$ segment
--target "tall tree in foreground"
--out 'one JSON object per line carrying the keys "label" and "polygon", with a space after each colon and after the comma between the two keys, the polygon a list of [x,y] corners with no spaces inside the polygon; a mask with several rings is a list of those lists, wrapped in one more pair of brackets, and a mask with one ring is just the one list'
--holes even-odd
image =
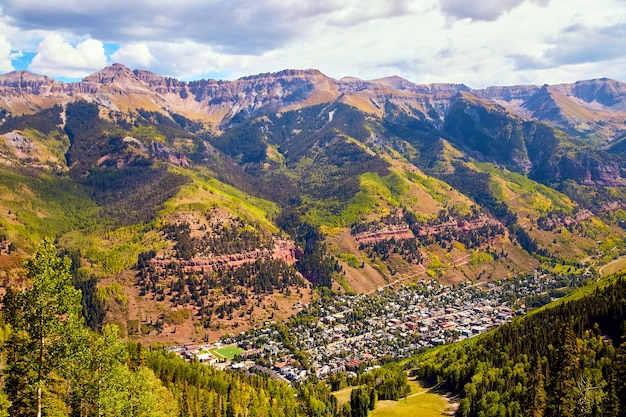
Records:
{"label": "tall tree in foreground", "polygon": [[89,346],[89,352],[77,384],[78,388],[74,400],[74,415],[105,417],[172,417],[178,415],[178,405],[173,396],[149,368],[136,364],[128,365],[135,361],[130,356],[126,345],[119,341],[119,330],[116,325],[108,324],[103,327],[101,334],[93,334]]}
{"label": "tall tree in foreground", "polygon": [[577,387],[576,380],[579,372],[580,350],[576,336],[571,325],[567,325],[563,328],[558,330],[562,333],[558,340],[562,341],[562,345],[557,347],[554,352],[553,367],[555,371],[551,378],[551,383],[548,388],[550,401],[547,402],[546,415],[550,417],[576,417],[577,413],[576,406],[580,393]]}
{"label": "tall tree in foreground", "polygon": [[526,407],[527,412],[530,417],[543,417],[545,412],[546,404],[545,377],[542,364],[542,360],[537,353],[531,363],[531,369],[529,373],[529,387],[527,409]]}
{"label": "tall tree in foreground", "polygon": [[8,356],[5,370],[7,393],[12,402],[11,415],[15,416],[35,414],[40,417],[45,407],[51,407],[45,414],[52,414],[56,404],[65,404],[65,399],[55,397],[54,382],[64,381],[68,386],[63,391],[71,391],[69,374],[81,360],[80,356],[85,351],[87,335],[81,314],[81,293],[72,286],[72,277],[70,271],[70,259],[66,257],[60,258],[52,241],[45,238],[34,256],[26,262],[27,277],[25,289],[9,288],[4,299],[4,318],[13,330],[7,344]]}

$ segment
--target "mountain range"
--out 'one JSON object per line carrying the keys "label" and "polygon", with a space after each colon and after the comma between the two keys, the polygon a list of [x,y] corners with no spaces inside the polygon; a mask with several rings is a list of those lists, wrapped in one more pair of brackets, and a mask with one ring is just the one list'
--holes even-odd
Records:
{"label": "mountain range", "polygon": [[605,145],[625,137],[624,120],[626,116],[626,83],[604,78],[567,84],[535,86],[529,85],[472,89],[462,84],[441,84],[419,85],[396,76],[368,81],[347,77],[337,80],[328,77],[317,70],[289,70],[246,77],[233,81],[205,80],[186,82],[141,70],[131,70],[120,64],[115,64],[72,84],[57,82],[48,77],[23,71],[13,72],[0,76],[1,106],[15,114],[35,112],[56,103],[81,98],[94,101],[113,110],[122,111],[140,108],[151,111],[180,113],[190,118],[210,121],[220,126],[229,126],[238,121],[274,111],[285,111],[333,101],[354,106],[365,112],[382,116],[387,101],[403,108],[421,112],[430,121],[438,126],[443,120],[451,102],[456,98],[466,96],[500,105],[510,112],[525,118],[546,122],[574,136],[595,139]]}
{"label": "mountain range", "polygon": [[335,81],[316,70],[288,70],[227,81],[205,80],[186,82],[115,64],[77,82],[64,83],[22,70],[0,76],[0,275],[8,282],[19,282],[21,262],[44,236],[52,236],[74,261],[76,280],[87,297],[94,327],[111,320],[120,324],[128,336],[162,339],[175,331],[180,340],[214,336],[292,314],[295,307],[313,297],[311,286],[366,293],[387,285],[429,277],[448,282],[494,280],[536,271],[588,273],[625,250],[626,204],[626,83],[604,78],[558,85],[470,88],[462,84],[417,85],[397,76],[368,81],[347,77]]}

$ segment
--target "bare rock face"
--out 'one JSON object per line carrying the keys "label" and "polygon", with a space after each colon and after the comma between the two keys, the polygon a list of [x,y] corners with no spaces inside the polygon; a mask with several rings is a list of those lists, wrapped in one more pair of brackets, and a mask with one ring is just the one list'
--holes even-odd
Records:
{"label": "bare rock face", "polygon": [[191,118],[204,117],[225,127],[264,113],[287,110],[338,100],[361,107],[363,111],[381,114],[386,101],[410,113],[414,108],[425,114],[430,121],[441,124],[454,97],[460,94],[467,94],[502,105],[508,110],[524,117],[546,122],[565,131],[571,135],[583,137],[599,132],[608,142],[626,135],[626,84],[615,80],[601,79],[549,86],[526,85],[501,87],[497,86],[474,90],[462,84],[441,84],[419,85],[397,76],[368,81],[350,77],[335,80],[326,76],[317,70],[288,70],[245,77],[232,81],[200,80],[188,83],[142,70],[132,70],[120,64],[114,64],[76,83],[59,83],[48,77],[21,71],[0,75],[0,106],[16,114],[34,112],[58,103],[83,98],[100,103],[114,110],[150,107],[150,110],[181,113]]}
{"label": "bare rock face", "polygon": [[2,135],[7,146],[13,149],[16,156],[21,159],[26,158],[36,146],[28,138],[16,131],[11,131],[13,132],[8,132]]}
{"label": "bare rock face", "polygon": [[588,185],[596,185],[612,187],[621,187],[626,186],[626,167],[623,166],[617,161],[590,159],[588,160],[583,160],[583,165],[586,169],[590,178]]}
{"label": "bare rock face", "polygon": [[82,83],[93,83],[103,85],[109,85],[118,82],[128,80],[135,81],[138,79],[131,70],[123,65],[119,64],[113,64],[113,65],[105,68],[83,79]]}
{"label": "bare rock face", "polygon": [[536,91],[532,96],[525,100],[522,107],[528,110],[535,119],[554,122],[555,124],[567,122],[561,111],[560,107],[548,89],[548,85],[545,85]]}
{"label": "bare rock face", "polygon": [[518,86],[502,87],[498,86],[488,87],[484,89],[474,91],[474,94],[482,98],[492,100],[498,102],[503,102],[508,103],[518,101],[525,102],[535,95],[540,88],[541,87],[530,85],[522,85]]}
{"label": "bare rock face", "polygon": [[604,106],[611,107],[618,106],[626,110],[626,83],[621,83],[617,81],[604,78],[595,80],[583,81],[576,82],[571,89],[572,94],[576,97],[588,103],[596,102]]}
{"label": "bare rock face", "polygon": [[323,88],[323,84],[333,84],[332,80],[316,70],[301,71],[297,70],[287,70],[273,74],[261,74],[242,78],[234,81],[220,82],[209,80],[190,83],[190,89],[197,101],[206,101],[211,105],[230,105],[233,115],[245,109],[252,114],[256,111],[266,108],[270,111],[276,110],[296,104],[306,102],[312,94]]}
{"label": "bare rock face", "polygon": [[557,158],[552,158],[547,162],[542,164],[538,171],[531,172],[530,176],[541,182],[550,178],[554,180],[571,179],[581,184],[592,186],[621,187],[626,186],[626,167],[622,167],[621,161],[605,154],[603,159],[595,155],[590,155],[579,153],[572,156],[561,156]]}
{"label": "bare rock face", "polygon": [[141,70],[134,70],[133,73],[138,80],[146,83],[149,89],[161,95],[174,94],[179,96],[184,99],[189,96],[189,87],[187,83],[168,77],[162,77],[152,72]]}
{"label": "bare rock face", "polygon": [[186,167],[189,167],[190,165],[185,156],[177,152],[173,151],[161,143],[154,141],[152,144],[152,151],[158,158],[166,160],[175,165]]}
{"label": "bare rock face", "polygon": [[61,85],[56,83],[53,79],[46,76],[34,74],[27,71],[14,71],[0,76],[0,89],[6,91],[12,90],[15,92],[38,95],[46,94],[57,89],[62,89]]}

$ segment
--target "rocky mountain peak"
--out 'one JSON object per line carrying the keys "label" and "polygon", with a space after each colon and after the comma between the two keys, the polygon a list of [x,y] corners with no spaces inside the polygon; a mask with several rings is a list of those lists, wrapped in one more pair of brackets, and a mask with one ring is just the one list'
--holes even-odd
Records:
{"label": "rocky mountain peak", "polygon": [[121,64],[116,63],[99,71],[91,75],[84,78],[82,82],[91,82],[105,85],[113,83],[117,81],[133,79],[131,80],[137,80],[135,73],[127,67]]}
{"label": "rocky mountain peak", "polygon": [[600,128],[607,143],[623,136],[626,131],[623,122],[626,109],[626,84],[606,78],[578,82],[574,84],[497,86],[474,90],[463,84],[446,83],[416,84],[397,75],[368,81],[353,77],[346,77],[336,80],[315,69],[292,69],[243,77],[232,81],[211,79],[186,82],[142,70],[132,70],[121,64],[114,64],[84,78],[81,82],[67,83],[57,82],[48,77],[24,71],[16,71],[0,76],[0,107],[15,113],[32,112],[60,103],[84,97],[116,110],[148,109],[167,113],[176,112],[192,118],[202,118],[218,125],[225,125],[269,112],[281,111],[339,100],[368,113],[383,113],[386,101],[410,113],[416,109],[438,123],[445,119],[450,104],[459,93],[470,94],[482,100],[494,102],[521,116],[546,122],[562,129],[575,136],[585,137]]}
{"label": "rocky mountain peak", "polygon": [[373,83],[354,77],[342,77],[338,82],[341,92],[355,92],[364,90],[370,87]]}
{"label": "rocky mountain peak", "polygon": [[622,83],[611,79],[603,78],[594,80],[580,81],[575,83],[572,89],[572,94],[588,103],[591,103],[595,101],[605,106],[610,107],[622,103],[626,100],[626,83]]}
{"label": "rocky mountain peak", "polygon": [[164,77],[152,72],[144,70],[140,70],[136,69],[137,70],[132,71],[134,76],[139,79],[149,84],[159,84],[163,82],[163,80],[173,79],[168,77]]}
{"label": "rocky mountain peak", "polygon": [[416,85],[411,82],[399,76],[392,76],[386,77],[379,79],[371,81],[380,84],[400,90],[406,90]]}
{"label": "rocky mountain peak", "polygon": [[0,86],[6,87],[27,92],[34,94],[38,94],[42,86],[50,86],[57,83],[52,78],[42,75],[36,74],[23,70],[20,71],[13,71],[3,75],[0,75]]}
{"label": "rocky mountain peak", "polygon": [[531,98],[541,87],[534,85],[520,85],[518,86],[493,86],[483,89],[474,91],[474,94],[482,98],[492,100],[509,102],[518,100],[525,101]]}
{"label": "rocky mountain peak", "polygon": [[436,95],[453,95],[462,92],[468,92],[472,91],[470,88],[463,84],[445,83],[421,84],[415,84],[399,76],[392,76],[372,81],[375,82],[373,83],[384,85],[400,91],[404,91],[417,94]]}
{"label": "rocky mountain peak", "polygon": [[244,80],[246,81],[260,79],[276,79],[285,78],[289,79],[294,78],[329,78],[320,71],[316,69],[307,69],[303,70],[293,69],[288,69],[273,73],[264,73],[243,77],[236,81]]}

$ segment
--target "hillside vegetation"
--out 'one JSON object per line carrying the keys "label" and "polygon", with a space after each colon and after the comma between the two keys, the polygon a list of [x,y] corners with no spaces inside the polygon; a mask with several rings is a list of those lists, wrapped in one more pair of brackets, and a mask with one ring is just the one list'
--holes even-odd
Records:
{"label": "hillside vegetation", "polygon": [[[211,338],[291,315],[295,304],[315,297],[313,286],[363,294],[394,282],[435,278],[448,283],[503,279],[540,268],[557,273],[572,268],[592,275],[598,266],[625,253],[626,195],[620,167],[625,162],[617,152],[609,154],[581,138],[525,118],[466,88],[459,94],[441,91],[439,96],[402,90],[367,102],[367,83],[357,92],[344,88],[344,96],[306,95],[301,79],[313,90],[324,77],[316,72],[286,72],[274,75],[245,78],[239,97],[224,95],[210,103],[196,97],[208,113],[221,106],[221,121],[163,107],[131,108],[127,98],[112,96],[99,102],[61,97],[56,105],[27,114],[12,114],[8,107],[0,127],[0,275],[8,282],[19,280],[21,264],[46,235],[73,257],[106,306],[94,327],[116,322],[124,336],[149,340],[187,340]],[[276,100],[257,95],[255,104],[241,111],[250,91],[278,83],[293,95]],[[150,78],[117,65],[107,69],[107,82],[144,83]],[[170,324],[165,313],[171,309],[186,311],[184,323]],[[153,103],[165,103],[165,96],[155,96]]]}
{"label": "hillside vegetation", "polygon": [[251,414],[273,416],[293,416],[310,414],[306,403],[296,401],[294,389],[284,384],[262,376],[220,371],[196,362],[189,364],[176,355],[156,346],[149,350],[135,342],[122,343],[119,339],[119,329],[113,325],[107,325],[97,334],[86,329],[81,314],[81,293],[72,286],[71,262],[69,258],[60,258],[51,240],[44,240],[26,266],[29,288],[24,290],[10,288],[2,300],[4,306],[0,328],[4,384],[0,394],[0,414],[7,416],[59,415],[102,416],[203,416],[241,416]]}

